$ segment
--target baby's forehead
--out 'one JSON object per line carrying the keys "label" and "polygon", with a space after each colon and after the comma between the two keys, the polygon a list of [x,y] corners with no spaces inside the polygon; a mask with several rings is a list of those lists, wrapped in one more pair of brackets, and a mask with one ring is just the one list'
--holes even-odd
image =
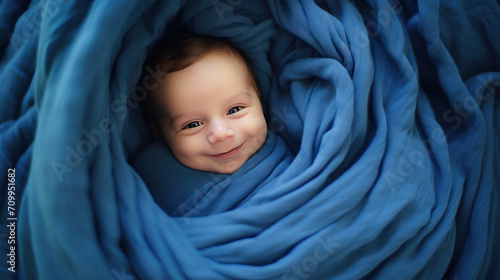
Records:
{"label": "baby's forehead", "polygon": [[[211,93],[215,95],[219,95],[227,92],[232,94],[247,91],[252,92],[257,91],[251,73],[242,58],[232,53],[222,52],[212,52],[205,55],[195,62],[186,68],[178,71],[167,74],[160,87],[157,96],[162,96],[174,103],[189,101],[193,99],[198,99],[200,95],[207,96]],[[258,92],[255,97],[259,98]]]}
{"label": "baby's forehead", "polygon": [[[215,75],[218,74],[223,74],[237,80],[243,79],[253,86],[255,85],[254,75],[252,69],[243,57],[236,52],[229,50],[215,50],[207,53],[191,61],[189,65],[186,67],[176,71],[166,72],[161,84],[168,87],[168,83],[175,83],[177,78],[182,75],[185,80],[185,76],[214,76],[214,83],[218,82]],[[197,82],[192,79],[192,84],[188,85],[188,86],[192,85]]]}
{"label": "baby's forehead", "polygon": [[252,78],[251,71],[251,67],[247,64],[245,60],[240,54],[230,51],[218,51],[209,53],[205,56],[211,58],[214,62],[214,68],[219,66],[223,64],[224,66],[232,68],[234,74],[238,74],[249,78],[250,79]]}

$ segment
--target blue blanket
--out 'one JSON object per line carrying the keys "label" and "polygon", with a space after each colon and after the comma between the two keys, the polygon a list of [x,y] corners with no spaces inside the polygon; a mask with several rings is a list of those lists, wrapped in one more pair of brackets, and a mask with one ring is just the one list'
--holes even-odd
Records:
{"label": "blue blanket", "polygon": [[[2,179],[0,279],[371,279],[500,279],[500,7],[496,0],[460,1],[337,0],[265,1],[220,0],[198,1],[111,0],[89,1],[59,0],[36,1],[4,0],[0,2],[0,175]],[[263,148],[232,176],[188,170],[174,163],[167,149],[152,140],[142,113],[146,91],[141,74],[147,55],[156,41],[184,27],[195,33],[228,38],[249,57],[255,69],[270,132]],[[159,74],[152,64],[149,75]]]}

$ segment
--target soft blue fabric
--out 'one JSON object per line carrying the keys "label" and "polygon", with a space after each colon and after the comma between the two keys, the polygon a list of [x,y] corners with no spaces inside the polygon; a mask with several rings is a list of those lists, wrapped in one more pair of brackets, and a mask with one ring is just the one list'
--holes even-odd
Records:
{"label": "soft blue fabric", "polygon": [[[500,279],[500,90],[500,7],[496,0],[392,1],[305,1],[244,1],[239,0],[203,1],[106,0],[94,1],[55,0],[33,1],[4,0],[0,2],[0,169],[2,180],[0,279],[237,279]],[[159,193],[152,192],[134,168],[130,164],[145,155],[152,142],[141,111],[146,87],[152,86],[140,78],[145,57],[156,40],[183,27],[197,33],[228,38],[249,57],[255,67],[270,130],[266,144],[244,167],[231,176],[212,174],[186,176],[184,188],[189,189],[181,211],[170,216],[161,208],[161,176],[183,174],[175,167],[158,170]],[[16,168],[15,212],[17,232],[15,273],[8,271],[8,247],[7,168]],[[143,159],[142,168],[157,168],[163,158]],[[156,65],[151,65],[149,74],[154,75]]]}
{"label": "soft blue fabric", "polygon": [[[195,170],[184,166],[176,160],[164,142],[155,142],[145,148],[133,161],[132,165],[144,181],[152,196],[160,207],[171,216],[196,216],[203,212],[207,212],[207,208],[215,208],[209,212],[220,211],[227,211],[235,208],[249,199],[257,190],[261,186],[265,186],[278,177],[290,162],[292,157],[279,137],[270,130],[262,148],[254,155],[236,172],[230,176],[226,174],[220,174]],[[217,200],[205,199],[200,203],[202,198],[210,195],[217,197]]]}

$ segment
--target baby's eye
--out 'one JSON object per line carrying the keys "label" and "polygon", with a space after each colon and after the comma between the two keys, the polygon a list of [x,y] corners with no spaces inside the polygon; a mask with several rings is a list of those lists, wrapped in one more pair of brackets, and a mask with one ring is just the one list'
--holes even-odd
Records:
{"label": "baby's eye", "polygon": [[192,122],[183,127],[183,129],[189,129],[198,127],[202,125],[203,123],[199,121],[195,121],[193,122]]}
{"label": "baby's eye", "polygon": [[236,107],[232,107],[231,110],[230,108],[227,114],[230,115],[238,112],[244,108],[241,106],[234,106]]}

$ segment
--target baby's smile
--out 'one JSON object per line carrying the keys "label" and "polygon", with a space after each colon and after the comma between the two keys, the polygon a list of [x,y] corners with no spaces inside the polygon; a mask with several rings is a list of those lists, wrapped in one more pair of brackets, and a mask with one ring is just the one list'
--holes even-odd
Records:
{"label": "baby's smile", "polygon": [[240,152],[244,144],[244,143],[226,152],[221,153],[213,155],[214,158],[226,160],[224,159],[232,159],[232,158],[240,155]]}

